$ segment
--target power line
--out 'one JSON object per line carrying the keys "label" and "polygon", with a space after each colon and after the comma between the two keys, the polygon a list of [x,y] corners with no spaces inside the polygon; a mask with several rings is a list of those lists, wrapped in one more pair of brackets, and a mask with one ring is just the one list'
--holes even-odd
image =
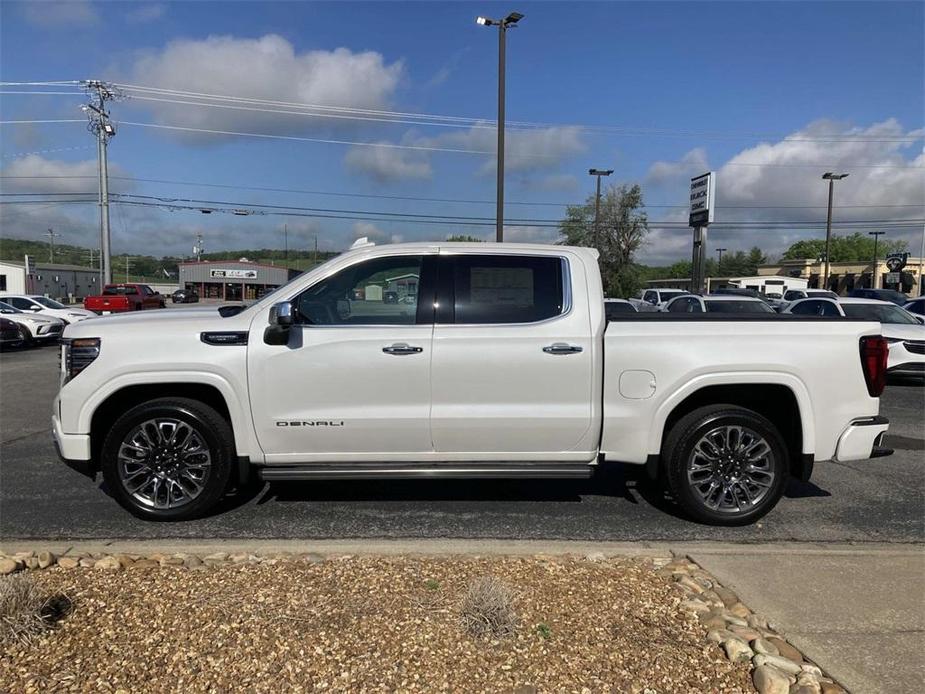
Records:
{"label": "power line", "polygon": [[[481,199],[446,198],[356,193],[316,190],[230,184],[123,176],[110,176],[110,179],[134,182],[266,192],[359,198],[444,203],[477,204],[494,204],[495,200]],[[717,207],[717,211],[734,209],[751,210],[774,209],[826,209],[826,205],[726,205]],[[840,204],[838,209],[872,209],[925,208],[925,201],[918,203],[876,205],[872,204],[862,204],[858,205]],[[97,179],[94,175],[0,175],[0,179]],[[559,202],[537,201],[506,201],[507,205],[560,207],[585,205],[583,201],[565,201]],[[645,208],[660,209],[687,209],[688,205],[645,204]],[[49,190],[49,194],[57,194]]]}

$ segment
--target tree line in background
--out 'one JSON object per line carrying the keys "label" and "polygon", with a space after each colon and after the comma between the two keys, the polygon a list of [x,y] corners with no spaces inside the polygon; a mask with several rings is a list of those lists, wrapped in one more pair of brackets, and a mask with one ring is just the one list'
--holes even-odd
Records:
{"label": "tree line in background", "polygon": [[[279,249],[244,249],[231,251],[220,251],[202,254],[202,260],[218,261],[237,260],[244,257],[254,262],[284,266],[304,270],[327,260],[337,254],[332,252],[291,249],[287,252]],[[148,255],[112,255],[112,269],[114,282],[124,277],[126,257],[129,261],[129,276],[134,279],[143,278],[151,282],[175,282],[178,275],[178,264],[190,259],[173,256],[156,257]],[[26,254],[37,263],[50,263],[50,246],[48,242],[11,238],[0,238],[0,260],[10,260],[22,262]],[[90,267],[91,249],[67,244],[54,244],[54,263]],[[93,268],[99,268],[99,251],[93,248]]]}

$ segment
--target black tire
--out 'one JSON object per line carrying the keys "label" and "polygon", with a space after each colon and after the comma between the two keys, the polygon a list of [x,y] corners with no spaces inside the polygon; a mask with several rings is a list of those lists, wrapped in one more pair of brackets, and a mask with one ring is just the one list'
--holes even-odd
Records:
{"label": "black tire", "polygon": [[[737,526],[750,524],[764,516],[777,504],[785,489],[789,472],[789,456],[786,445],[776,427],[766,418],[751,410],[731,404],[718,404],[697,409],[678,420],[668,433],[663,444],[662,455],[667,486],[675,500],[689,516],[696,520],[710,525]],[[710,435],[705,445],[712,451],[728,450],[709,446],[716,441],[730,441],[730,431],[746,431],[748,445],[760,438],[767,446],[767,454],[759,460],[761,468],[746,465],[742,451],[729,452],[730,460],[719,454],[715,463],[695,452],[695,447]],[[703,494],[713,488],[718,491],[717,508],[712,508]],[[727,493],[722,486],[714,487],[710,484],[732,484]],[[737,495],[743,497],[746,502],[743,508]],[[735,509],[720,507],[733,504],[737,505]],[[749,500],[749,493],[755,493],[754,501]],[[742,442],[742,435],[736,441]]]}
{"label": "black tire", "polygon": [[[217,504],[227,489],[236,458],[231,427],[227,421],[214,409],[196,400],[184,398],[159,398],[141,404],[129,410],[115,422],[105,439],[101,454],[101,471],[109,491],[120,505],[138,518],[155,521],[180,521],[201,517]],[[196,495],[189,494],[186,501],[174,507],[157,507],[151,503],[145,503],[126,488],[119,470],[125,468],[118,456],[123,442],[142,425],[153,420],[162,420],[165,426],[170,421],[183,423],[193,431],[202,445],[201,450],[209,455],[208,471]],[[158,497],[159,485],[152,480],[155,502]],[[165,488],[187,490],[175,484],[166,484]],[[189,477],[183,478],[187,486],[194,486]],[[201,465],[204,453],[197,453]],[[151,461],[154,455],[153,451],[145,460]],[[170,495],[165,498],[170,505]]]}
{"label": "black tire", "polygon": [[20,336],[21,342],[21,348],[31,348],[37,345],[35,341],[34,341],[30,331],[23,325],[18,325],[18,331]]}

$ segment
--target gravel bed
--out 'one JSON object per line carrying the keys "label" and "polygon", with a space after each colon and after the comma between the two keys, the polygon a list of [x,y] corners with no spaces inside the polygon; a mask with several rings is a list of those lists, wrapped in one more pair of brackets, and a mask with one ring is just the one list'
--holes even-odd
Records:
{"label": "gravel bed", "polygon": [[[113,569],[52,567],[29,573],[47,594],[64,593],[73,601],[73,611],[50,630],[26,643],[8,639],[0,644],[0,682],[11,691],[125,692],[336,691],[611,692],[753,692],[750,663],[732,661],[706,637],[708,629],[696,615],[678,607],[685,595],[648,561],[629,559],[592,560],[572,558],[421,558],[319,557],[311,562],[269,557],[247,562],[193,562],[193,569],[157,561],[115,562]],[[487,575],[496,578],[513,593],[514,631],[508,636],[471,636],[461,612],[474,582]]]}

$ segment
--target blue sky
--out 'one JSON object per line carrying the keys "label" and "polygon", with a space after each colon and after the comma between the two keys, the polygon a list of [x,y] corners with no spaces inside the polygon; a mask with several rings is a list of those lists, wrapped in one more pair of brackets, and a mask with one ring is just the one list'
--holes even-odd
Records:
{"label": "blue sky", "polygon": [[[852,173],[839,187],[837,220],[888,229],[890,238],[906,238],[917,252],[925,203],[925,159],[922,155],[924,4],[879,2],[365,3],[3,3],[0,56],[4,82],[32,82],[100,78],[123,84],[260,100],[259,111],[140,100],[140,90],[111,106],[119,131],[109,147],[117,192],[139,195],[355,211],[378,220],[215,214],[116,204],[113,215],[115,250],[142,253],[186,252],[199,231],[210,249],[282,245],[282,225],[287,224],[292,245],[342,248],[359,234],[382,240],[444,239],[451,232],[493,237],[494,156],[494,134],[490,123],[458,121],[464,128],[418,124],[282,115],[276,102],[383,111],[493,120],[496,107],[497,32],[474,24],[476,15],[501,16],[515,9],[527,16],[508,35],[507,120],[537,124],[509,132],[507,200],[506,216],[512,220],[506,232],[512,240],[552,240],[563,203],[581,201],[592,188],[588,167],[614,168],[613,181],[641,183],[654,227],[642,261],[667,262],[689,256],[689,234],[682,226],[687,180],[709,168],[719,171],[719,220],[747,224],[710,231],[713,242],[734,249],[757,245],[775,254],[797,239],[818,234],[826,197],[820,173],[835,167]],[[1,178],[5,192],[93,191],[93,175],[96,149],[83,123],[2,125],[2,175],[54,178]],[[73,243],[95,242],[93,205],[4,205],[3,234],[38,239],[51,224]],[[2,120],[80,119],[81,95],[5,95],[0,102]],[[388,220],[369,211],[486,218],[485,227]],[[350,145],[154,129],[129,122],[368,144]],[[356,194],[485,201],[481,203],[347,197]],[[313,194],[247,190],[254,187],[300,189]],[[188,182],[223,184],[245,188],[201,187]],[[178,100],[173,92],[146,95]]]}

